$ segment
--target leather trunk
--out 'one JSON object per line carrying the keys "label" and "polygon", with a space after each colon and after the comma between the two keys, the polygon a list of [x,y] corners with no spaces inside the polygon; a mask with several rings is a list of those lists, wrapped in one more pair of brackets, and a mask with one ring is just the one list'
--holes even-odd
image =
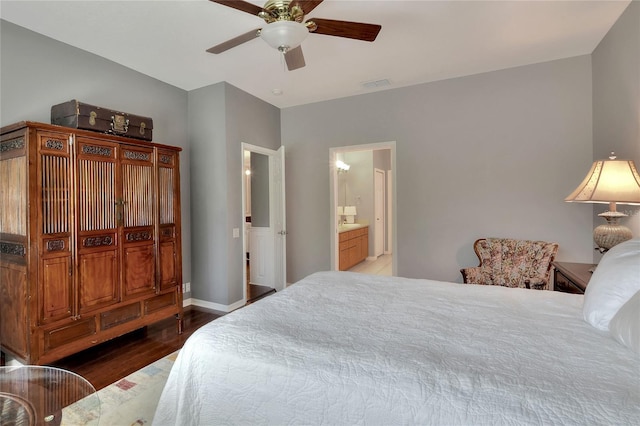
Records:
{"label": "leather trunk", "polygon": [[54,124],[78,129],[82,129],[151,141],[152,137],[153,122],[151,118],[116,111],[80,102],[76,100],[72,100],[51,107],[51,123]]}

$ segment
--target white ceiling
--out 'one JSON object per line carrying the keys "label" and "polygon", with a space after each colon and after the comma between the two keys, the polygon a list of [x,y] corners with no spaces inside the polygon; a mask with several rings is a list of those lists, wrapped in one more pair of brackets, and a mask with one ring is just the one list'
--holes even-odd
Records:
{"label": "white ceiling", "polygon": [[[288,72],[280,54],[258,38],[216,56],[204,51],[210,47],[264,25],[264,21],[249,14],[205,0],[156,1],[9,1],[1,0],[0,18],[108,59],[185,90],[190,90],[225,81],[280,108],[484,72],[591,53],[628,5],[630,1],[411,1],[325,0],[304,19],[314,17],[380,24],[383,28],[374,43],[315,34],[310,34],[302,45],[307,67]],[[364,88],[361,83],[388,78],[392,85],[384,87]],[[281,89],[282,95],[273,95],[273,89]],[[250,1],[262,7],[263,1]]]}

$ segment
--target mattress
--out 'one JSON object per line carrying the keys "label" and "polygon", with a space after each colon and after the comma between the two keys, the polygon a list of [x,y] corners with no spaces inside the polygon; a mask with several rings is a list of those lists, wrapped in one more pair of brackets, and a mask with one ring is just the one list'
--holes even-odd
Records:
{"label": "mattress", "polygon": [[488,424],[640,424],[640,360],[635,353],[582,320],[583,295],[368,275],[346,272],[320,272],[309,276],[285,290],[214,321],[195,332],[184,345],[169,376],[153,421],[157,425],[252,424],[286,425],[291,424],[447,425]]}

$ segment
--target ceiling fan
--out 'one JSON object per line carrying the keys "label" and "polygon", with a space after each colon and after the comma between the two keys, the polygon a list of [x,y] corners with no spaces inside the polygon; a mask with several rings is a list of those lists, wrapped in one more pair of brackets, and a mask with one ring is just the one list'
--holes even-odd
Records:
{"label": "ceiling fan", "polygon": [[260,37],[273,47],[284,54],[287,68],[291,71],[305,66],[305,61],[300,44],[309,33],[321,34],[373,42],[381,29],[381,25],[315,18],[303,22],[304,17],[319,5],[324,0],[268,0],[263,7],[241,0],[210,0],[210,1],[261,17],[267,23],[264,27],[255,29],[206,50],[210,53],[218,54],[258,37]]}

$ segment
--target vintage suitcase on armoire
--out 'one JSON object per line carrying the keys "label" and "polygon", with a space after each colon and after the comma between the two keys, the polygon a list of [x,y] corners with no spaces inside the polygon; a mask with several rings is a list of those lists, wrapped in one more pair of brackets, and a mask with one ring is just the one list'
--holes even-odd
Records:
{"label": "vintage suitcase on armoire", "polygon": [[152,140],[153,122],[151,118],[116,111],[80,102],[76,100],[72,100],[51,107],[51,123],[68,127],[93,131],[135,138],[150,141]]}

